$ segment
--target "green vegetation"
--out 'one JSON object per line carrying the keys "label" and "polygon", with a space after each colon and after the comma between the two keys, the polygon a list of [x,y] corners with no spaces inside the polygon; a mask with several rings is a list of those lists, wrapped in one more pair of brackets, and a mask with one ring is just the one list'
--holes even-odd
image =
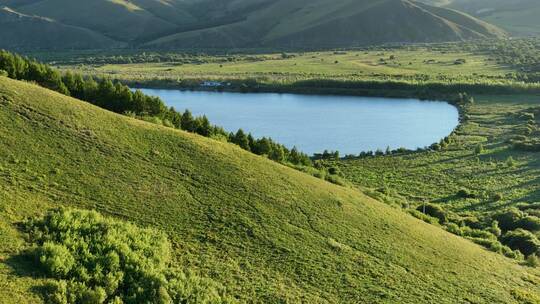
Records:
{"label": "green vegetation", "polygon": [[[166,233],[171,244],[171,265],[202,278],[218,282],[227,295],[241,302],[279,303],[284,302],[332,303],[355,302],[426,302],[449,303],[469,301],[480,303],[507,303],[534,302],[540,295],[540,270],[520,264],[514,260],[492,253],[469,241],[417,220],[403,212],[364,196],[357,190],[331,184],[247,152],[234,145],[112,113],[94,106],[31,84],[0,77],[0,145],[7,149],[0,149],[0,286],[0,298],[2,302],[40,303],[43,287],[50,283],[35,266],[36,260],[21,253],[33,248],[18,224],[28,217],[41,217],[52,207],[64,206],[97,210],[107,216],[118,218]],[[337,163],[336,167],[349,176],[349,169]],[[516,162],[523,164],[523,158],[515,156]]]}
{"label": "green vegetation", "polygon": [[374,197],[381,197],[389,203],[408,209],[415,209],[434,218],[451,232],[470,238],[494,251],[519,258],[512,250],[518,250],[526,256],[539,254],[540,219],[537,204],[540,199],[540,185],[538,181],[540,166],[536,152],[526,149],[516,142],[535,142],[540,135],[537,120],[534,115],[539,108],[536,102],[539,96],[476,96],[476,102],[468,104],[464,109],[462,124],[453,134],[438,144],[436,150],[396,153],[389,155],[353,158],[337,161],[327,161],[325,166],[338,167],[344,178],[359,186],[371,188]]}
{"label": "green vegetation", "polygon": [[32,218],[25,223],[25,230],[29,233],[31,241],[38,245],[33,254],[47,275],[57,279],[49,284],[46,296],[47,302],[53,304],[76,303],[201,303],[225,303],[230,301],[222,296],[216,283],[185,273],[181,270],[170,267],[170,244],[164,234],[152,229],[142,229],[130,224],[115,220],[104,218],[96,212],[60,209],[48,213],[42,218]]}
{"label": "green vegetation", "polygon": [[278,162],[299,166],[311,166],[311,162],[308,156],[294,148],[290,150],[268,138],[254,139],[251,134],[245,135],[241,129],[235,134],[228,134],[223,128],[211,125],[206,116],[195,117],[187,110],[182,114],[173,108],[167,108],[159,98],[145,95],[139,90],[133,92],[126,86],[118,82],[114,83],[109,78],[104,78],[97,82],[91,77],[84,78],[79,74],[73,74],[69,71],[63,75],[49,66],[8,52],[0,50],[0,71],[4,71],[7,77],[20,80],[33,81],[45,87],[66,95],[81,99],[103,108],[126,115],[166,126],[180,129],[207,137],[211,137],[235,143],[244,149],[259,155],[264,155]]}
{"label": "green vegetation", "polygon": [[421,46],[374,48],[319,52],[263,54],[255,55],[241,54],[229,55],[219,54],[215,55],[191,54],[121,53],[109,56],[93,56],[87,52],[82,58],[74,53],[50,59],[66,70],[74,70],[83,74],[109,77],[137,87],[191,88],[200,90],[202,81],[213,80],[223,82],[222,90],[315,93],[435,98],[455,99],[456,92],[467,92],[471,94],[527,94],[540,92],[536,67],[539,61],[536,57],[540,49],[536,39],[492,40],[483,42],[427,45]]}

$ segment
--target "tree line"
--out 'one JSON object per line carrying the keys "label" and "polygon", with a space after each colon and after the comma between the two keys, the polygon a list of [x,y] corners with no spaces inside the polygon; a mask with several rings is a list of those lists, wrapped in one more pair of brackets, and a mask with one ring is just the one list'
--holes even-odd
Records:
{"label": "tree line", "polygon": [[221,127],[212,125],[206,116],[196,117],[188,110],[182,113],[171,107],[167,107],[160,98],[147,95],[139,90],[133,91],[127,86],[119,82],[114,82],[109,78],[95,79],[91,76],[85,77],[77,73],[67,72],[63,74],[50,66],[29,58],[18,55],[4,50],[0,50],[0,69],[9,78],[34,82],[44,87],[75,98],[86,101],[97,106],[114,112],[148,120],[149,117],[158,119],[164,125],[201,135],[206,137],[219,138],[235,144],[246,150],[258,155],[264,155],[273,160],[284,163],[289,163],[296,165],[311,166],[312,162],[308,155],[299,151],[295,148],[290,149],[266,137],[255,139],[251,134],[247,134],[241,129],[234,133],[228,133]]}

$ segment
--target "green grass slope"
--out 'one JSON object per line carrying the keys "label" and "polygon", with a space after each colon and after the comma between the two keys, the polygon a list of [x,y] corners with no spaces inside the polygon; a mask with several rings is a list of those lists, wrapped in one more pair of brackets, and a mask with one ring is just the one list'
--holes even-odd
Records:
{"label": "green grass slope", "polygon": [[445,9],[432,7],[425,5],[419,6],[415,1],[399,0],[355,1],[349,0],[328,1],[324,0],[311,1],[301,0],[281,0],[271,2],[252,12],[243,19],[230,24],[184,32],[164,37],[148,43],[147,46],[170,47],[232,47],[255,46],[318,47],[357,46],[373,44],[446,41],[463,40],[467,39],[504,36],[504,32],[470,16]]}
{"label": "green grass slope", "polygon": [[43,279],[32,261],[19,256],[27,246],[16,224],[25,216],[42,213],[49,208],[60,205],[92,209],[142,225],[155,227],[166,232],[173,243],[175,264],[221,282],[232,296],[247,302],[282,303],[514,303],[539,301],[540,293],[540,272],[493,253],[438,228],[424,223],[363,195],[356,190],[333,185],[244,151],[232,145],[117,115],[37,86],[0,77],[0,287],[0,303],[36,303]]}
{"label": "green grass slope", "polygon": [[48,49],[76,49],[99,48],[107,48],[120,45],[108,38],[98,33],[86,29],[73,26],[68,26],[47,18],[26,15],[5,7],[0,7],[0,48],[16,48],[37,49],[41,48]]}

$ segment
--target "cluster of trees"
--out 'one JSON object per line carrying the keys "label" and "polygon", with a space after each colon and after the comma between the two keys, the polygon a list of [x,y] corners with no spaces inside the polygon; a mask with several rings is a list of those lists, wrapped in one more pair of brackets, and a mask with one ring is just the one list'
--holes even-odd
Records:
{"label": "cluster of trees", "polygon": [[146,95],[139,90],[135,91],[130,90],[128,86],[106,79],[95,80],[91,77],[83,77],[79,74],[68,72],[63,75],[56,70],[47,65],[0,49],[0,70],[5,71],[10,78],[35,82],[40,85],[66,95],[75,97],[111,111],[151,121],[159,121],[164,125],[199,134],[206,137],[217,137],[222,138],[258,155],[265,155],[274,161],[291,163],[295,165],[311,166],[311,160],[306,154],[299,152],[295,147],[291,150],[269,138],[254,139],[250,134],[246,134],[241,129],[235,134],[229,134],[222,128],[211,124],[207,117],[194,117],[190,111],[179,112],[172,108],[168,108],[160,98]]}
{"label": "cluster of trees", "polygon": [[94,55],[90,54],[80,57],[74,57],[68,58],[55,56],[49,57],[47,61],[52,61],[72,65],[82,64],[91,65],[118,64],[147,63],[156,63],[165,62],[179,65],[186,64],[226,63],[231,62],[245,61],[249,62],[264,61],[270,57],[263,55],[244,55],[240,54],[230,55],[221,55],[223,54],[211,55],[201,53],[196,50],[185,50],[181,53],[146,52],[117,52],[106,55]]}
{"label": "cluster of trees", "polygon": [[43,217],[29,219],[24,225],[31,239],[37,246],[34,253],[39,264],[47,276],[55,280],[48,285],[47,302],[51,304],[94,303],[112,303],[116,304],[129,303],[232,303],[231,298],[224,294],[223,288],[216,282],[186,272],[182,269],[170,268],[171,246],[166,236],[162,233],[152,229],[143,229],[125,222],[105,218],[96,212],[68,209],[60,209],[51,211]]}
{"label": "cluster of trees", "polygon": [[[540,239],[537,237],[540,232],[540,204],[525,204],[518,206],[520,208],[509,208],[481,219],[480,220],[474,216],[466,217],[461,217],[447,211],[440,206],[435,204],[426,203],[418,206],[412,214],[428,222],[444,225],[449,232],[465,237],[491,250],[512,258],[521,259],[525,256],[533,260],[540,256]],[[470,191],[461,189],[457,194],[458,197],[466,199],[476,197]]]}
{"label": "cluster of trees", "polygon": [[312,166],[312,162],[310,158],[307,154],[300,152],[295,146],[290,150],[284,146],[273,141],[271,138],[263,137],[259,139],[255,139],[251,134],[246,134],[241,128],[235,133],[230,133],[228,136],[228,141],[236,144],[245,150],[250,151],[258,155],[264,155],[273,160],[280,162],[288,162],[297,165]]}
{"label": "cluster of trees", "polygon": [[514,149],[523,151],[536,152],[540,152],[540,124],[538,123],[538,119],[540,112],[540,107],[535,108],[527,110],[527,111],[519,113],[516,118],[524,121],[519,127],[515,128],[515,132],[520,134],[514,137],[511,141],[513,145]]}

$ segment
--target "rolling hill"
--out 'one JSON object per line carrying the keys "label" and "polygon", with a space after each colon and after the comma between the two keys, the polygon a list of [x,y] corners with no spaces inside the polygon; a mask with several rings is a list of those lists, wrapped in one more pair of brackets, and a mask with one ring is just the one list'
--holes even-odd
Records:
{"label": "rolling hill", "polygon": [[246,47],[250,46],[271,47],[321,47],[360,46],[373,44],[448,41],[504,36],[503,31],[467,15],[450,10],[421,5],[415,2],[402,0],[357,1],[349,0],[330,1],[324,0],[312,1],[300,0],[290,1],[280,0],[271,2],[246,16],[243,20],[230,24],[175,34],[145,44],[148,46],[166,48],[197,47]]}
{"label": "rolling hill", "polygon": [[106,215],[128,220],[142,226],[150,226],[166,232],[173,244],[175,264],[220,282],[238,302],[291,303],[466,303],[532,303],[540,298],[540,270],[519,266],[516,261],[488,251],[470,242],[367,197],[355,189],[337,186],[244,151],[233,145],[118,115],[28,83],[11,80],[0,76],[0,278],[0,303],[40,303],[39,292],[45,281],[33,262],[23,255],[28,245],[17,224],[23,217],[42,214],[51,207],[66,206],[97,210]]}
{"label": "rolling hill", "polygon": [[105,48],[119,46],[119,43],[100,34],[87,29],[74,26],[68,26],[47,18],[28,15],[18,12],[6,7],[0,8],[0,48],[53,49],[64,49]]}
{"label": "rolling hill", "polygon": [[197,48],[286,47],[290,48],[315,47],[341,47],[391,43],[436,42],[498,37],[502,37],[506,34],[496,27],[460,12],[444,8],[431,6],[408,0],[314,0],[259,0],[255,1],[237,0],[220,1],[216,0],[137,0],[133,1],[117,0],[92,0],[80,2],[65,0],[9,0],[5,5],[22,14],[47,18],[63,25],[87,29],[125,44],[147,48]]}
{"label": "rolling hill", "polygon": [[536,35],[540,34],[540,23],[538,19],[540,12],[540,2],[533,0],[448,0],[444,1],[430,0],[427,3],[435,5],[440,5],[444,7],[456,9],[467,13],[492,24],[496,25],[514,35]]}

